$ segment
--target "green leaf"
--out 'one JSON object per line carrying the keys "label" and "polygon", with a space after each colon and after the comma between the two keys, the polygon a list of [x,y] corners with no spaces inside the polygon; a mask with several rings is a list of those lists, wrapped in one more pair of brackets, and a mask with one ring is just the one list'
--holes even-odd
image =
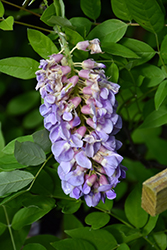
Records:
{"label": "green leaf", "polygon": [[139,188],[138,186],[130,193],[125,202],[125,210],[126,216],[131,224],[135,226],[136,228],[140,228],[144,226],[146,223],[148,219],[148,215],[141,207],[141,191],[140,193]]}
{"label": "green leaf", "polygon": [[63,226],[64,230],[69,230],[77,228],[83,227],[82,223],[72,214],[64,214],[63,218],[64,218],[63,222]]}
{"label": "green leaf", "polygon": [[100,16],[101,8],[101,1],[99,0],[90,0],[92,1],[86,0],[81,0],[80,3],[81,8],[85,15],[94,20],[94,21]]}
{"label": "green leaf", "polygon": [[23,124],[24,128],[29,129],[33,129],[43,124],[43,118],[40,114],[38,109],[36,109],[32,111],[24,117],[23,122]]}
{"label": "green leaf", "polygon": [[24,245],[24,250],[47,250],[45,247],[38,243],[31,243],[27,244],[25,247]]}
{"label": "green leaf", "polygon": [[14,158],[14,154],[8,154],[2,153],[0,157],[0,170],[3,171],[14,171],[12,170],[24,168],[27,166],[24,166],[18,163],[15,157]]}
{"label": "green leaf", "polygon": [[153,48],[146,43],[143,42],[135,39],[129,38],[124,38],[121,40],[121,44],[123,45],[137,54],[140,58],[141,59],[133,60],[133,65],[136,66],[144,63],[150,60],[156,53]]}
{"label": "green leaf", "polygon": [[119,78],[119,70],[116,64],[115,63],[111,63],[111,64],[108,68],[106,72],[106,75],[111,78],[109,78],[111,82],[117,83]]}
{"label": "green leaf", "polygon": [[7,224],[6,226],[5,224],[0,222],[0,235],[2,235],[6,229],[7,228]]}
{"label": "green leaf", "polygon": [[53,250],[55,249],[51,246],[51,242],[55,242],[56,240],[60,240],[55,236],[51,235],[47,235],[41,234],[43,235],[38,235],[31,237],[27,239],[26,240],[24,244],[25,245],[31,243],[39,243],[44,246],[47,250]]}
{"label": "green leaf", "polygon": [[166,250],[167,242],[166,234],[163,232],[155,232],[153,235],[153,237],[158,246],[161,250]]}
{"label": "green leaf", "polygon": [[149,114],[139,128],[141,129],[146,128],[155,128],[163,125],[167,123],[167,108],[166,106],[162,106],[157,110],[155,110]]}
{"label": "green leaf", "polygon": [[38,165],[42,163],[46,160],[46,156],[42,148],[38,146],[38,145],[32,142],[28,141],[20,143],[21,142],[16,141],[15,143],[15,147],[14,154],[17,161],[21,164],[28,166],[34,166]]}
{"label": "green leaf", "polygon": [[10,16],[8,17],[2,21],[0,23],[0,29],[5,30],[9,30],[7,31],[13,30],[14,19],[13,16]]}
{"label": "green leaf", "polygon": [[161,45],[160,52],[161,56],[164,61],[165,65],[167,62],[167,35],[166,35],[163,40]]}
{"label": "green leaf", "polygon": [[9,193],[15,192],[25,187],[26,186],[33,180],[34,176],[30,173],[25,171],[15,170],[16,171],[6,172],[0,172],[0,196],[3,196]]}
{"label": "green leaf", "polygon": [[28,136],[24,136],[18,137],[15,139],[11,141],[3,148],[2,152],[6,154],[14,154],[15,143],[16,139],[18,142],[30,141],[33,142],[33,138],[32,135],[26,135]]}
{"label": "green leaf", "polygon": [[103,22],[97,26],[89,33],[88,37],[89,41],[91,39],[97,38],[96,37],[100,39],[101,43],[104,42],[112,42],[116,43],[118,41],[123,37],[126,32],[128,26],[127,25],[127,24],[119,20],[115,19],[110,19],[108,20]]}
{"label": "green leaf", "polygon": [[56,15],[56,12],[54,3],[53,3],[46,9],[45,10],[42,15],[40,19],[42,21],[46,24],[50,26],[54,26],[52,25],[47,21],[54,15]]}
{"label": "green leaf", "polygon": [[161,31],[164,26],[164,14],[160,6],[156,0],[129,0],[128,3],[128,8],[134,20],[138,23],[145,29],[154,33]]}
{"label": "green leaf", "polygon": [[119,18],[123,20],[128,20],[128,21],[132,20],[132,17],[128,7],[127,0],[118,0],[120,1],[115,0],[111,0],[112,9],[115,15]]}
{"label": "green leaf", "polygon": [[57,53],[59,52],[56,46],[50,39],[50,38],[45,35],[41,32],[37,30],[32,29],[28,29],[28,38],[30,43],[32,47],[42,58],[47,59],[48,57],[49,56],[55,53]]}
{"label": "green leaf", "polygon": [[62,27],[68,27],[72,29],[74,28],[71,23],[67,18],[65,18],[58,16],[51,16],[47,21],[49,24],[53,26],[58,25]]}
{"label": "green leaf", "polygon": [[83,227],[85,228],[80,228],[69,230],[65,230],[65,233],[75,239],[82,239],[87,241],[95,246],[97,250],[110,250],[118,245],[115,239],[112,234],[111,234],[105,230],[102,229],[94,230],[89,227]]}
{"label": "green leaf", "polygon": [[140,66],[139,66],[133,69],[133,72],[136,72],[139,76],[139,74],[145,77],[144,82],[143,80],[143,84],[147,85],[147,87],[152,87],[156,86],[162,81],[165,79],[165,75],[161,69],[154,65],[149,64],[145,64]]}
{"label": "green leaf", "polygon": [[0,124],[0,150],[2,150],[4,148],[5,144],[4,138],[3,135],[1,128],[1,121]]}
{"label": "green leaf", "polygon": [[28,79],[35,78],[35,73],[38,69],[39,63],[33,59],[24,57],[12,57],[8,58],[2,59],[0,61],[0,72],[4,73],[11,76],[22,79]]}
{"label": "green leaf", "polygon": [[144,228],[142,230],[142,235],[146,236],[147,235],[153,230],[156,225],[159,215],[157,215],[153,217],[151,216],[150,216],[148,221]]}
{"label": "green leaf", "polygon": [[80,207],[82,202],[80,200],[76,200],[73,199],[69,200],[62,200],[57,203],[59,207],[60,206],[62,209],[62,213],[64,213],[71,214],[77,212]]}
{"label": "green leaf", "polygon": [[90,213],[86,216],[85,221],[86,224],[91,225],[93,229],[98,229],[104,226],[109,222],[110,218],[110,217],[107,213],[97,212],[94,212]]}
{"label": "green leaf", "polygon": [[11,115],[20,115],[25,113],[35,106],[40,100],[40,96],[38,92],[34,91],[28,91],[30,92],[26,92],[15,97],[9,101],[8,105],[7,106],[7,112]]}
{"label": "green leaf", "polygon": [[103,210],[107,210],[110,211],[112,209],[113,205],[113,200],[107,199],[105,201],[105,203],[104,203],[100,200],[99,204],[96,206],[98,208],[99,210],[99,208]]}
{"label": "green leaf", "polygon": [[123,243],[116,249],[119,250],[130,250],[129,246],[125,243]]}
{"label": "green leaf", "polygon": [[136,239],[142,236],[141,235],[141,234],[139,229],[137,229],[131,228],[125,225],[121,224],[112,224],[114,225],[110,225],[106,227],[105,226],[105,231],[106,230],[112,234],[115,238],[119,244],[124,243],[122,242],[127,243]]}
{"label": "green leaf", "polygon": [[113,55],[119,56],[127,58],[141,58],[138,55],[128,48],[120,44],[119,44],[112,42],[102,42],[102,47],[103,51],[104,51]]}
{"label": "green leaf", "polygon": [[66,239],[58,241],[57,241],[53,243],[52,242],[52,246],[58,250],[66,250],[64,249],[69,250],[86,250],[84,249],[94,250],[96,249],[92,244],[85,240],[79,239]]}
{"label": "green leaf", "polygon": [[164,81],[159,84],[161,85],[159,85],[154,97],[155,107],[157,111],[166,97],[167,95],[167,80],[164,80]]}
{"label": "green leaf", "polygon": [[56,12],[56,15],[59,16],[60,16],[64,18],[65,16],[65,6],[63,0],[54,0],[54,4]]}
{"label": "green leaf", "polygon": [[[13,229],[18,230],[25,226],[25,225],[29,225],[43,217],[46,214],[53,208],[55,204],[55,200],[51,198],[48,198],[44,196],[31,196],[31,197],[26,200],[28,201],[25,201],[22,203],[26,205],[26,207],[20,209],[14,216],[12,221],[12,225]],[[32,205],[29,205],[30,204]]]}
{"label": "green leaf", "polygon": [[70,19],[71,24],[75,27],[77,32],[83,37],[87,37],[86,36],[90,30],[92,25],[92,23],[89,19],[82,17],[74,17]]}
{"label": "green leaf", "polygon": [[44,129],[39,131],[38,131],[32,134],[33,138],[35,143],[39,145],[44,151],[45,152],[50,152],[51,146],[51,142],[49,138],[49,134],[48,130]]}
{"label": "green leaf", "polygon": [[3,17],[5,12],[4,6],[3,5],[1,1],[0,2],[0,17]]}

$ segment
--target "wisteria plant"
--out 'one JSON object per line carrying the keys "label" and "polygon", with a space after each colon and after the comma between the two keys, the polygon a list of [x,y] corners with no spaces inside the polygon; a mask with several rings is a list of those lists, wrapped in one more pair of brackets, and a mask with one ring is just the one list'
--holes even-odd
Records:
{"label": "wisteria plant", "polygon": [[6,250],[112,250],[116,249],[121,250],[147,250],[154,249],[165,250],[167,246],[166,226],[167,220],[167,211],[153,217],[141,208],[142,182],[164,169],[167,162],[166,154],[167,146],[166,128],[167,118],[167,26],[165,22],[167,0],[114,0],[108,1],[92,0],[68,1],[58,0],[48,1],[28,0],[15,2],[0,0],[0,49],[1,53],[0,68],[1,75],[0,86],[1,105],[0,155],[0,249]]}

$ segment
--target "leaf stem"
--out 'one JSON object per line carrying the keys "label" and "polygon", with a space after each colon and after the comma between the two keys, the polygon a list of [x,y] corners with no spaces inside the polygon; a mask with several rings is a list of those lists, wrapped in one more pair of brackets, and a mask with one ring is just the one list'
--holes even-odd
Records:
{"label": "leaf stem", "polygon": [[1,2],[3,2],[7,4],[20,9],[21,10],[26,11],[30,13],[39,17],[40,17],[42,16],[38,14],[25,8],[15,4],[9,2],[5,0],[1,0]]}
{"label": "leaf stem", "polygon": [[7,211],[5,206],[3,205],[2,205],[5,215],[7,223],[8,228],[12,243],[13,247],[14,250],[17,250],[16,247],[13,235],[10,222],[9,223],[9,219]]}
{"label": "leaf stem", "polygon": [[30,190],[32,187],[36,179],[40,173],[41,171],[49,160],[52,156],[52,153],[45,161],[40,168],[37,173],[32,182],[30,186],[26,191],[30,191]]}
{"label": "leaf stem", "polygon": [[29,27],[40,30],[45,31],[50,33],[54,31],[50,30],[37,26],[25,23],[17,21],[14,21],[14,23],[18,24]]}

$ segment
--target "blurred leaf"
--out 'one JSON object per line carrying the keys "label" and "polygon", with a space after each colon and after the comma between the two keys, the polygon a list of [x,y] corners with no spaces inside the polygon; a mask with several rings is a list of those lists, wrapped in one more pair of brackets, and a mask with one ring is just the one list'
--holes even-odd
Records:
{"label": "blurred leaf", "polygon": [[75,27],[76,27],[76,31],[83,37],[87,37],[86,36],[90,30],[91,28],[92,22],[88,19],[84,17],[74,17],[70,19],[71,24]]}
{"label": "blurred leaf", "polygon": [[37,127],[37,126],[42,124],[43,118],[40,114],[38,110],[39,109],[36,109],[32,111],[24,117],[23,122],[23,126],[28,129],[32,129]]}
{"label": "blurred leaf", "polygon": [[51,16],[47,21],[51,26],[60,25],[58,26],[64,27],[68,27],[72,29],[74,29],[74,28],[71,23],[67,18],[65,18],[58,16]]}
{"label": "blurred leaf", "polygon": [[162,11],[160,6],[156,0],[151,0],[153,1],[147,0],[129,0],[128,3],[128,8],[134,20],[145,29],[154,33],[161,31],[164,25],[164,14]]}
{"label": "blurred leaf", "polygon": [[115,55],[127,58],[141,58],[138,55],[128,48],[120,44],[112,42],[104,42],[103,40],[102,45],[102,47],[103,51],[104,51],[113,55]]}
{"label": "blurred leaf", "polygon": [[39,93],[34,91],[29,91],[15,97],[10,101],[9,102],[7,106],[7,112],[11,115],[19,115],[23,114],[28,111],[38,103],[40,99]]}
{"label": "blurred leaf", "polygon": [[0,150],[2,150],[4,148],[5,144],[4,138],[3,135],[1,128],[1,121],[0,124]]}
{"label": "blurred leaf", "polygon": [[49,138],[49,134],[48,130],[44,129],[39,131],[38,131],[32,134],[33,138],[35,143],[39,145],[44,151],[45,152],[50,152],[51,148],[51,142]]}
{"label": "blurred leaf", "polygon": [[61,207],[62,210],[61,211],[66,214],[66,213],[69,214],[75,213],[80,207],[82,202],[80,201],[82,200],[76,200],[73,199],[69,200],[61,200],[57,203],[59,207]]}
{"label": "blurred leaf", "polygon": [[65,16],[65,6],[63,0],[54,0],[54,4],[56,12],[56,15],[59,16],[60,16],[64,18]]}
{"label": "blurred leaf", "polygon": [[93,229],[98,229],[105,226],[110,220],[110,216],[106,213],[98,212],[94,212],[90,213],[86,216],[85,221],[85,223],[91,226],[92,226]]}
{"label": "blurred leaf", "polygon": [[146,128],[155,128],[163,125],[167,123],[167,107],[165,106],[161,106],[158,110],[154,110],[153,112],[149,114],[139,128],[141,129]]}
{"label": "blurred leaf", "polygon": [[148,215],[141,207],[141,191],[140,193],[139,188],[138,186],[130,193],[125,202],[125,210],[126,216],[131,224],[135,226],[136,228],[140,228],[144,226],[146,223],[148,219]]}
{"label": "blurred leaf", "polygon": [[3,17],[5,12],[4,6],[3,5],[1,1],[0,2],[0,17]]}
{"label": "blurred leaf", "polygon": [[128,189],[128,185],[127,182],[123,181],[122,181],[115,187],[114,191],[115,189],[116,195],[117,195],[115,200],[118,201],[119,200],[124,196]]}
{"label": "blurred leaf", "polygon": [[56,46],[50,39],[50,38],[45,35],[41,32],[37,30],[32,29],[28,29],[28,38],[30,43],[32,47],[42,58],[47,59],[48,59],[49,56],[55,53],[55,54],[59,52]]}
{"label": "blurred leaf", "polygon": [[157,91],[156,91],[154,99],[155,105],[156,110],[158,110],[165,98],[166,98],[167,94],[167,80],[164,80],[163,83],[162,81],[158,87]]}
{"label": "blurred leaf", "polygon": [[42,163],[46,160],[46,156],[42,148],[40,147],[36,144],[32,142],[28,141],[20,143],[21,142],[16,141],[15,143],[15,147],[14,154],[16,158],[19,163],[28,166],[34,166],[38,165]]}
{"label": "blurred leaf", "polygon": [[101,1],[99,0],[91,0],[93,1],[87,0],[81,0],[80,3],[81,8],[85,15],[94,20],[94,21],[100,16],[101,8]]}
{"label": "blurred leaf", "polygon": [[158,246],[161,250],[166,250],[167,244],[167,238],[165,233],[163,232],[155,232],[153,235],[153,237]]}
{"label": "blurred leaf", "polygon": [[132,20],[132,17],[128,7],[127,1],[125,0],[118,0],[120,1],[115,0],[111,0],[112,9],[115,15],[119,18],[123,20],[128,20],[128,21]]}
{"label": "blurred leaf", "polygon": [[4,152],[6,154],[14,154],[14,149],[16,140],[19,142],[29,141],[33,142],[33,138],[32,135],[28,135],[24,136],[18,137],[17,138],[11,141],[3,148],[2,152]]}
{"label": "blurred leaf", "polygon": [[3,223],[0,222],[0,235],[2,235],[6,229],[7,227],[7,225]]}
{"label": "blurred leaf", "polygon": [[136,143],[146,143],[146,142],[150,137],[150,140],[152,140],[158,136],[158,134],[159,136],[161,132],[161,128],[159,127],[155,128],[145,128],[141,129],[137,128],[137,129],[133,131],[132,136],[133,141]]}
{"label": "blurred leaf", "polygon": [[24,250],[47,250],[45,247],[38,243],[31,243],[27,244],[25,247],[24,245]]}
{"label": "blurred leaf", "polygon": [[33,59],[25,57],[12,57],[8,58],[2,59],[0,61],[0,72],[4,73],[11,76],[22,79],[28,79],[35,78],[35,73],[38,69],[39,63]]}
{"label": "blurred leaf", "polygon": [[73,239],[69,238],[71,239],[66,239],[54,242],[53,244],[52,242],[52,246],[58,250],[85,250],[85,249],[94,250],[96,249],[92,244],[85,240],[81,239]]}
{"label": "blurred leaf", "polygon": [[150,216],[148,221],[144,228],[142,230],[142,235],[146,236],[147,235],[153,230],[156,225],[159,215],[157,215],[153,217],[151,216]]}
{"label": "blurred leaf", "polygon": [[63,222],[64,230],[69,230],[77,228],[83,227],[82,223],[72,214],[64,214],[63,218],[64,218]]}
{"label": "blurred leaf", "polygon": [[160,55],[161,53],[162,59],[163,59],[165,64],[167,63],[167,35],[166,35],[163,40],[161,46],[160,51]]}
{"label": "blurred leaf", "polygon": [[15,170],[16,171],[6,172],[0,172],[0,196],[3,196],[9,193],[15,192],[21,189],[26,186],[33,180],[34,176],[30,173],[25,171]]}
{"label": "blurred leaf", "polygon": [[42,15],[40,19],[42,21],[46,24],[50,26],[54,26],[47,21],[54,15],[56,15],[56,12],[54,3],[53,3],[48,7],[46,8]]}
{"label": "blurred leaf", "polygon": [[65,234],[66,233],[70,236],[75,239],[82,239],[87,241],[91,243],[95,246],[97,250],[110,250],[118,245],[115,239],[112,234],[111,234],[105,230],[102,229],[94,230],[89,227],[83,227],[85,228],[80,228],[69,230],[65,230]]}
{"label": "blurred leaf", "polygon": [[137,54],[140,58],[136,60],[133,60],[134,67],[135,66],[136,66],[144,63],[150,60],[156,53],[153,48],[146,43],[143,42],[135,39],[129,38],[123,38],[120,43],[129,49]]}
{"label": "blurred leaf", "polygon": [[115,19],[110,19],[106,21],[105,21],[94,28],[89,34],[87,38],[90,40],[90,39],[99,38],[101,43],[106,42],[112,42],[116,43],[118,41],[123,37],[126,32],[128,26],[127,25],[127,24],[119,20]]}
{"label": "blurred leaf", "polygon": [[8,17],[2,21],[0,23],[0,29],[8,31],[13,30],[14,19],[13,16],[10,16]]}
{"label": "blurred leaf", "polygon": [[46,214],[54,207],[55,203],[54,199],[50,198],[35,196],[31,200],[27,200],[28,203],[33,203],[33,204],[20,209],[14,216],[12,222],[12,228],[16,230],[18,230],[25,226],[25,225],[29,225],[38,220]]}
{"label": "blurred leaf", "polygon": [[51,246],[51,242],[56,242],[54,241],[59,240],[56,236],[52,235],[47,235],[41,234],[43,235],[38,235],[31,237],[27,239],[26,240],[24,244],[25,245],[31,243],[39,243],[44,246],[47,250],[53,250],[55,249]]}
{"label": "blurred leaf", "polygon": [[111,82],[117,83],[119,78],[119,70],[116,64],[115,63],[111,63],[111,64],[108,68],[106,72],[106,75],[110,77],[111,78],[109,78]]}
{"label": "blurred leaf", "polygon": [[129,246],[125,243],[123,243],[116,249],[119,250],[130,250]]}
{"label": "blurred leaf", "polygon": [[136,239],[140,237],[141,235],[140,231],[138,230],[140,229],[137,229],[131,228],[123,224],[112,224],[114,225],[110,225],[104,228],[106,230],[112,234],[115,238],[117,240],[118,244],[121,244],[123,242],[127,243]]}

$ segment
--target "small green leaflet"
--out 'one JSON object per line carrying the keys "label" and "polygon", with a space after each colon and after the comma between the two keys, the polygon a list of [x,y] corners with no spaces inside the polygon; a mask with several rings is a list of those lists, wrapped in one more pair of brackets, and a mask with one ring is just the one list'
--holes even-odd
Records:
{"label": "small green leaflet", "polygon": [[50,38],[45,35],[41,32],[37,30],[32,29],[28,29],[28,38],[30,43],[32,47],[42,58],[47,59],[49,58],[47,57],[53,54],[59,52],[56,46],[50,39]]}
{"label": "small green leaflet", "polygon": [[119,18],[123,20],[128,20],[128,21],[132,20],[132,17],[128,7],[128,3],[127,0],[111,0],[112,9],[115,15]]}
{"label": "small green leaflet", "polygon": [[3,17],[5,12],[4,7],[1,1],[0,2],[0,17]]}
{"label": "small green leaflet", "polygon": [[166,97],[167,95],[167,80],[164,80],[164,81],[160,83],[154,97],[155,107],[157,111],[161,105]]}
{"label": "small green leaflet", "polygon": [[28,79],[35,78],[35,73],[38,69],[39,63],[33,59],[24,57],[12,57],[8,58],[2,59],[0,61],[0,72],[4,73],[17,78],[24,79]]}
{"label": "small green leaflet", "polygon": [[15,148],[14,153],[15,157],[19,163],[28,166],[33,166],[38,165],[42,163],[46,160],[46,156],[42,148],[36,144],[32,142],[28,141],[20,143],[21,142],[16,141],[15,144]]}
{"label": "small green leaflet", "polygon": [[13,16],[10,16],[8,17],[2,21],[0,23],[0,29],[5,30],[9,30],[7,31],[12,30],[13,30],[14,19]]}
{"label": "small green leaflet", "polygon": [[33,180],[34,176],[30,173],[25,171],[15,170],[16,171],[6,172],[1,172],[0,175],[0,196],[3,196],[10,193],[15,192],[25,187],[26,186]]}
{"label": "small green leaflet", "polygon": [[86,224],[91,225],[93,229],[98,229],[104,226],[109,222],[110,218],[109,214],[100,212],[91,212],[93,213],[89,213],[86,217],[85,220]]}

